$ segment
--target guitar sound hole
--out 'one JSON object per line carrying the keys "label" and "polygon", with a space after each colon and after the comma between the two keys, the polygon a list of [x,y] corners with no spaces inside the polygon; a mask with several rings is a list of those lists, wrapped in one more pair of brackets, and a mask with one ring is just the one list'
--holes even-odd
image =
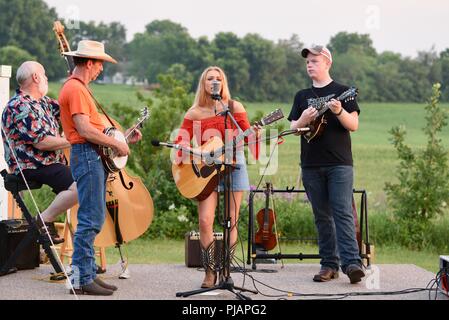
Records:
{"label": "guitar sound hole", "polygon": [[215,167],[213,166],[208,166],[204,165],[200,170],[200,174],[202,178],[206,178],[210,176],[210,175],[214,173],[215,169]]}

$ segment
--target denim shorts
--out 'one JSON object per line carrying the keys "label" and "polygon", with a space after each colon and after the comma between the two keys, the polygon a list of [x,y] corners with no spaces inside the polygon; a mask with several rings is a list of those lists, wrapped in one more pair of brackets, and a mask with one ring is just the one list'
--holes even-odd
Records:
{"label": "denim shorts", "polygon": [[[236,158],[237,162],[234,169],[232,170],[231,177],[231,191],[246,191],[250,189],[249,181],[246,164],[245,159],[244,152],[237,152]],[[219,184],[217,188],[219,193],[224,191],[224,185],[223,176],[221,176]]]}

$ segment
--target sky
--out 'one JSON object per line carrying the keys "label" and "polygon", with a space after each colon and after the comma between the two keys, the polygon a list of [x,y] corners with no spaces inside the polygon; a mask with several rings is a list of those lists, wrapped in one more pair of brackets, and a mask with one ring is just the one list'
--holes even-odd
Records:
{"label": "sky", "polygon": [[449,47],[449,0],[443,0],[316,0],[312,1],[286,0],[226,0],[221,2],[210,0],[130,0],[123,1],[104,0],[44,0],[50,7],[54,7],[60,17],[70,20],[74,27],[77,20],[109,23],[115,21],[122,23],[127,28],[127,41],[132,40],[134,34],[144,31],[145,25],[154,20],[168,19],[184,26],[192,37],[206,36],[211,40],[217,32],[232,32],[241,37],[249,33],[258,33],[264,38],[272,40],[287,39],[296,33],[305,45],[316,44],[327,44],[332,36],[341,31],[369,34],[378,53],[389,50],[406,56],[416,57],[418,51],[429,51],[433,46],[437,53]]}

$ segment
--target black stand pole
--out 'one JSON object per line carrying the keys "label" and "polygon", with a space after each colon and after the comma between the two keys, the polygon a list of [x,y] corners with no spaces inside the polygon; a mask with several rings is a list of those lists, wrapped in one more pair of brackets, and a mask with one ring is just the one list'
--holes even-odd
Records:
{"label": "black stand pole", "polygon": [[[230,266],[231,262],[230,249],[230,234],[232,227],[230,212],[231,204],[231,178],[234,147],[233,143],[225,143],[225,154],[223,163],[216,163],[217,173],[220,177],[220,172],[221,166],[225,165],[224,173],[221,174],[224,176],[224,189],[223,202],[224,206],[223,229],[223,263],[222,268],[223,276],[218,285],[210,288],[204,288],[196,290],[176,293],[176,297],[187,297],[193,295],[220,289],[221,290],[227,290],[235,294],[238,299],[243,300],[250,300],[252,299],[235,290],[248,291],[257,294],[257,291],[247,289],[235,286],[230,274]],[[239,127],[229,110],[221,101],[221,97],[219,98],[215,96],[213,99],[218,100],[222,103],[224,111],[220,114],[224,114],[225,127],[226,129],[227,119],[228,115],[237,127]]]}
{"label": "black stand pole", "polygon": [[[39,229],[18,192],[24,190],[25,186],[20,183],[18,178],[12,175],[7,174],[6,170],[2,170],[1,174],[4,180],[5,189],[11,193],[19,206],[30,227],[25,237],[16,248],[14,252],[0,269],[0,276],[15,272],[18,270],[14,267],[17,259],[24,251],[32,243],[38,240],[42,245],[46,254],[50,261],[57,275],[52,276],[50,280],[60,280],[65,279],[65,275],[61,275],[63,272],[63,268],[59,263],[51,246],[50,235],[38,232]],[[33,188],[32,184],[30,188]]]}
{"label": "black stand pole", "polygon": [[[262,193],[266,191],[257,189],[250,191],[249,200],[249,213],[248,236],[248,250],[247,263],[248,265],[252,264],[252,269],[256,271],[256,259],[273,259],[277,260],[286,259],[297,259],[301,260],[308,259],[319,259],[322,257],[318,254],[305,254],[301,253],[297,254],[284,254],[278,253],[272,254],[262,253],[258,253],[255,242],[254,211],[254,197],[256,193]],[[367,194],[365,190],[359,190],[353,189],[353,194],[361,194],[360,211],[360,232],[359,253],[360,257],[367,260],[367,266],[371,266],[371,258],[368,221]],[[294,187],[290,189],[288,187],[285,189],[275,189],[271,191],[273,194],[278,193],[305,193],[305,189],[299,190],[295,190]],[[362,244],[364,244],[366,249],[365,253],[362,252]]]}

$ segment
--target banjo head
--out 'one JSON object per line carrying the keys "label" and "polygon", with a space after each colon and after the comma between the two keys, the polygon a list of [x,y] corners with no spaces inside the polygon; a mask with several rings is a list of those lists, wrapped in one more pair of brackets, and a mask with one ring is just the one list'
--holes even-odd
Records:
{"label": "banjo head", "polygon": [[[118,171],[124,168],[125,167],[127,162],[128,156],[123,156],[121,157],[113,155],[111,148],[107,148],[108,150],[109,160],[107,165],[114,171]],[[104,133],[109,136],[117,140],[122,142],[127,143],[125,136],[122,132],[113,127],[109,127],[104,130]]]}

